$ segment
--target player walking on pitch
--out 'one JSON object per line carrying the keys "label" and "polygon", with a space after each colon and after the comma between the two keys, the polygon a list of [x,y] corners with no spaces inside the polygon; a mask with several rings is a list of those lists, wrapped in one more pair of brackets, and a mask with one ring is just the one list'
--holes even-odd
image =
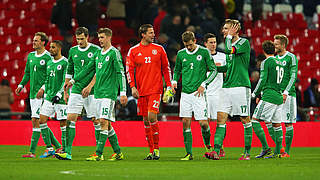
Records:
{"label": "player walking on pitch", "polygon": [[139,36],[142,38],[140,43],[130,49],[127,56],[126,64],[127,78],[134,97],[138,99],[137,109],[138,111],[138,115],[143,116],[146,137],[150,151],[145,159],[146,160],[157,160],[160,158],[159,143],[159,124],[157,119],[157,115],[159,112],[159,107],[163,90],[163,85],[162,76],[164,76],[168,91],[175,91],[171,87],[171,71],[165,50],[160,45],[153,43],[155,35],[154,33],[153,26],[149,24],[144,24],[139,29]]}

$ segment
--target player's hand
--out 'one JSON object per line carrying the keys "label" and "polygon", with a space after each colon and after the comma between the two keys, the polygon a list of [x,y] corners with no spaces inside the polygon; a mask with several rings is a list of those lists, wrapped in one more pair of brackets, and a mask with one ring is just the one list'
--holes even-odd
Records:
{"label": "player's hand", "polygon": [[205,88],[201,86],[200,85],[196,93],[195,92],[195,96],[199,96],[197,97],[203,96]]}
{"label": "player's hand", "polygon": [[64,91],[68,91],[72,86],[74,84],[74,80],[72,79],[67,83],[65,83],[64,87]]}
{"label": "player's hand", "polygon": [[256,104],[258,104],[260,100],[260,98],[256,98]]}
{"label": "player's hand", "polygon": [[56,95],[57,96],[55,96],[51,99],[52,103],[53,106],[54,104],[59,102],[61,98],[62,97],[60,97]]}
{"label": "player's hand", "polygon": [[125,94],[124,96],[120,96],[120,102],[123,107],[126,106],[126,105],[128,101],[127,97]]}
{"label": "player's hand", "polygon": [[15,94],[19,96],[19,94],[23,88],[21,87],[17,87],[15,91]]}
{"label": "player's hand", "polygon": [[68,101],[69,95],[65,90],[64,93],[64,100],[67,105],[68,103]]}
{"label": "player's hand", "polygon": [[131,91],[132,89],[132,96],[137,99],[139,98],[139,93],[137,89],[135,88],[137,87],[132,87]]}
{"label": "player's hand", "polygon": [[284,104],[287,98],[287,95],[285,94],[283,94],[283,102]]}
{"label": "player's hand", "polygon": [[238,24],[234,24],[233,26],[232,24],[228,32],[228,35],[235,36],[237,33],[240,27]]}
{"label": "player's hand", "polygon": [[82,97],[84,98],[88,97],[91,91],[92,87],[88,86],[86,87],[82,90]]}
{"label": "player's hand", "polygon": [[174,94],[175,94],[172,89],[173,88],[169,87],[165,90],[165,92],[162,99],[164,103],[167,103],[175,101],[174,100]]}
{"label": "player's hand", "polygon": [[176,92],[175,88],[176,89],[177,88],[177,84],[176,83],[172,83],[172,84],[171,88],[173,93],[175,94]]}
{"label": "player's hand", "polygon": [[41,99],[43,97],[44,91],[42,88],[40,88],[36,96],[37,99]]}

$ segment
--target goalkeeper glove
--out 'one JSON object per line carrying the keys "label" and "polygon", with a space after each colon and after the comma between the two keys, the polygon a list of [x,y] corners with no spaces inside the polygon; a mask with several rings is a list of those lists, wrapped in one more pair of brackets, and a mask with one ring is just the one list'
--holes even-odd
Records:
{"label": "goalkeeper glove", "polygon": [[173,99],[174,95],[174,94],[171,88],[172,87],[168,87],[165,91],[164,95],[163,96],[163,102],[166,103],[173,102],[174,98]]}

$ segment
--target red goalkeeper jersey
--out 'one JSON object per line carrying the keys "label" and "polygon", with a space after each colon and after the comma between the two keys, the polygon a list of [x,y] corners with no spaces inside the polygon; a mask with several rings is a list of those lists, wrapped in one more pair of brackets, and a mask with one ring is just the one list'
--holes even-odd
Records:
{"label": "red goalkeeper jersey", "polygon": [[165,51],[162,46],[152,43],[145,46],[140,43],[130,49],[127,56],[126,63],[127,78],[131,88],[135,86],[139,92],[139,96],[144,96],[152,94],[161,94],[163,91],[163,84],[162,77],[163,75],[167,86],[171,86],[171,72],[167,56]]}

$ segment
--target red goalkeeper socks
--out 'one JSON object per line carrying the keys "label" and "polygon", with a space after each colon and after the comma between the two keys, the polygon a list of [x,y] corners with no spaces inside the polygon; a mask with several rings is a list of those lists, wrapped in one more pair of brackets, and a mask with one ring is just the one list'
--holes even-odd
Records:
{"label": "red goalkeeper socks", "polygon": [[145,128],[146,140],[147,140],[150,151],[150,153],[152,153],[154,149],[154,143],[153,139],[152,130],[150,126],[145,126]]}
{"label": "red goalkeeper socks", "polygon": [[152,133],[153,138],[154,148],[155,149],[159,149],[159,125],[158,121],[151,123],[151,127],[153,135]]}

